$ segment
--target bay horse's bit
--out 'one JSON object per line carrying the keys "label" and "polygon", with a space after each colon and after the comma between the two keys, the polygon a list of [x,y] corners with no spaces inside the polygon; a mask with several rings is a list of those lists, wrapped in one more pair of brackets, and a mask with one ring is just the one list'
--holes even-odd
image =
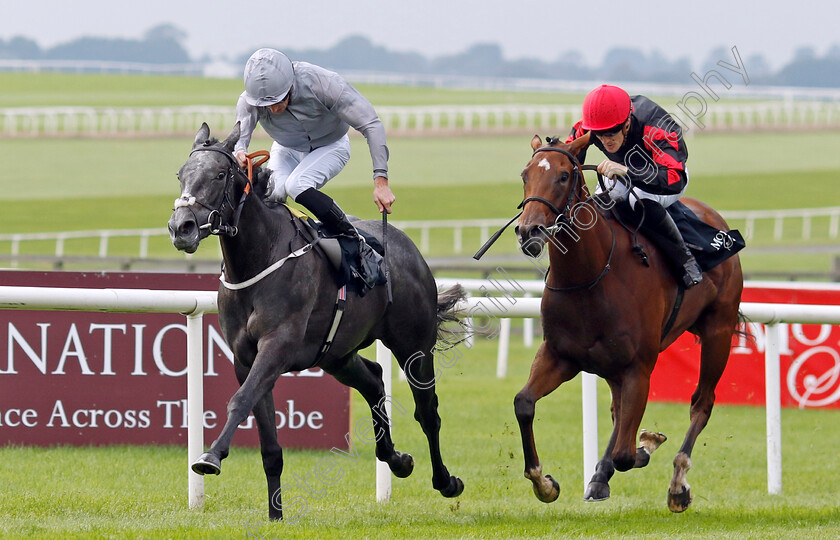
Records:
{"label": "bay horse's bit", "polygon": [[[507,228],[511,224],[520,217],[524,210],[525,204],[532,201],[536,201],[546,205],[551,211],[557,215],[554,225],[545,228],[549,234],[553,234],[560,228],[562,223],[571,223],[567,213],[571,208],[575,192],[581,180],[582,176],[581,170],[596,170],[595,166],[580,166],[579,162],[575,156],[567,150],[549,145],[541,147],[535,150],[532,157],[538,153],[547,151],[558,152],[566,156],[572,162],[573,166],[572,180],[575,184],[569,191],[569,195],[563,210],[558,209],[553,203],[541,197],[529,197],[524,199],[516,208],[522,210],[502,227],[477,251],[473,257],[475,260],[479,260],[496,241]],[[558,139],[548,139],[549,144],[553,144]],[[599,182],[601,182],[601,178],[599,173]]]}

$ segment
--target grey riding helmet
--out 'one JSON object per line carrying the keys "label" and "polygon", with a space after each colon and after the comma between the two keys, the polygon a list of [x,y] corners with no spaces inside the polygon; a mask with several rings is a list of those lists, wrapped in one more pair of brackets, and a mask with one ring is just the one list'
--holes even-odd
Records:
{"label": "grey riding helmet", "polygon": [[292,85],[294,77],[294,72],[292,64],[288,57],[279,51],[268,48],[263,48],[256,51],[248,60],[244,70],[245,99],[251,106],[265,107],[279,102],[286,97]]}

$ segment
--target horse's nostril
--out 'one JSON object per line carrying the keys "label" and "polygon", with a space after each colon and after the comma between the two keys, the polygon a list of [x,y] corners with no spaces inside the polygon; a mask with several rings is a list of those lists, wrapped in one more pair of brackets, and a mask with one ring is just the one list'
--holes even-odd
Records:
{"label": "horse's nostril", "polygon": [[544,238],[545,236],[545,230],[542,226],[538,226],[536,227],[532,227],[528,232],[528,236],[531,238]]}
{"label": "horse's nostril", "polygon": [[179,228],[180,234],[185,235],[191,235],[195,228],[195,223],[192,221],[185,221]]}

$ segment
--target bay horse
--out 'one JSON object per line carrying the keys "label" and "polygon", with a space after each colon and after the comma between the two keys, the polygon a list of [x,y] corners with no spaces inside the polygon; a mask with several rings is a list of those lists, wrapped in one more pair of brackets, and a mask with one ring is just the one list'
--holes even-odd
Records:
{"label": "bay horse", "polygon": [[[451,310],[465,295],[459,285],[438,294],[435,279],[417,248],[405,234],[389,225],[386,256],[391,272],[392,302],[385,287],[375,287],[362,297],[348,292],[338,330],[327,353],[320,353],[333,323],[338,288],[330,262],[313,247],[300,222],[285,205],[270,207],[263,202],[269,171],[258,168],[253,182],[244,174],[231,153],[241,133],[238,122],[224,141],[212,140],[206,122],[198,130],[189,157],[178,173],[181,192],[167,226],[175,248],[192,254],[210,233],[219,235],[224,266],[218,294],[219,322],[225,338],[234,355],[234,368],[240,387],[229,401],[224,429],[206,452],[191,465],[197,474],[219,474],[237,427],[254,411],[269,496],[269,519],[278,521],[283,517],[280,479],[283,468],[283,453],[277,437],[272,389],[280,374],[319,367],[345,385],[357,389],[371,408],[377,459],[387,463],[396,477],[407,477],[415,466],[411,454],[395,451],[384,406],[386,399],[381,366],[360,356],[357,351],[380,339],[394,354],[409,380],[423,383],[410,385],[415,403],[415,416],[429,442],[433,487],[446,497],[457,497],[464,489],[463,481],[449,473],[441,457],[439,442],[440,420],[434,382],[434,349],[442,321],[456,319]],[[382,226],[378,221],[356,221],[354,226],[381,239]],[[230,288],[224,283],[237,284],[239,288]]]}
{"label": "bay horse", "polygon": [[[537,135],[531,140],[532,156],[522,173],[524,196],[517,234],[523,252],[537,258],[547,243],[550,266],[541,305],[544,340],[535,356],[527,383],[515,397],[514,406],[523,444],[526,477],[531,481],[538,500],[552,502],[559,496],[559,484],[549,475],[544,476],[534,441],[533,424],[536,402],[582,371],[604,378],[611,389],[613,432],[584,494],[585,501],[597,501],[609,498],[609,481],[615,472],[647,466],[651,454],[667,437],[642,430],[637,448],[636,439],[648,398],[650,378],[660,352],[687,330],[697,336],[702,344],[699,381],[690,401],[690,427],[674,460],[674,473],[668,489],[667,504],[672,512],[683,512],[693,500],[686,477],[696,439],[709,420],[715,398],[715,389],[726,366],[738,320],[743,277],[737,253],[705,273],[703,282],[687,290],[674,319],[673,315],[679,287],[663,255],[650,244],[648,268],[633,251],[632,233],[615,222],[587,190],[577,157],[589,140],[588,134],[567,145],[551,139],[545,146]],[[723,231],[730,230],[721,216],[707,205],[691,198],[681,200],[703,221]]]}

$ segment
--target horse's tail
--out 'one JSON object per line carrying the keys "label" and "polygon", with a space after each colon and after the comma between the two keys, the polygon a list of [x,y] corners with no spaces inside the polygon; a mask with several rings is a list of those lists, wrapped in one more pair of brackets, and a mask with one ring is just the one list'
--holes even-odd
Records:
{"label": "horse's tail", "polygon": [[466,292],[460,284],[456,284],[448,289],[438,293],[436,314],[437,320],[437,334],[438,340],[443,339],[442,333],[448,333],[442,329],[443,323],[452,322],[460,323],[460,322],[455,312],[455,308],[458,303],[466,299]]}
{"label": "horse's tail", "polygon": [[734,334],[739,337],[743,338],[749,342],[756,343],[756,336],[749,332],[748,328],[748,323],[752,322],[739,308],[738,315],[738,323],[736,326]]}

